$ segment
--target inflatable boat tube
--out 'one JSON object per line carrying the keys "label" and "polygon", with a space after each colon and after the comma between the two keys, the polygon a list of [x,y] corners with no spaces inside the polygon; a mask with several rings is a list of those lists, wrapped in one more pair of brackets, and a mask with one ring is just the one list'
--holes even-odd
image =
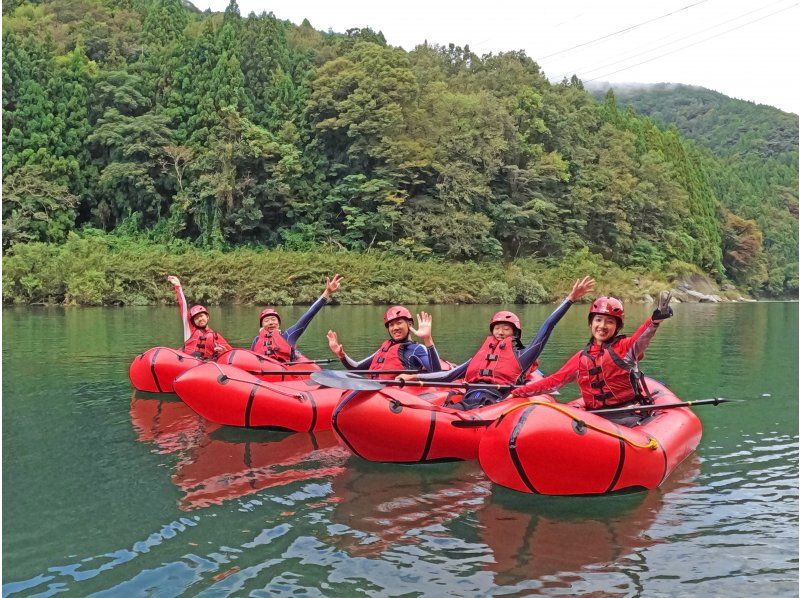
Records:
{"label": "inflatable boat tube", "polygon": [[[276,381],[299,380],[307,378],[307,374],[299,375],[292,375],[291,371],[320,371],[320,367],[304,356],[299,356],[295,362],[288,364],[260,355],[248,349],[235,348],[222,354],[215,360],[219,363],[234,366],[251,374],[264,381]],[[286,374],[263,374],[255,373],[264,371],[282,371]]]}
{"label": "inflatable boat tube", "polygon": [[[486,474],[494,482],[521,492],[555,495],[586,495],[657,488],[698,445],[702,434],[701,422],[693,412],[683,407],[653,411],[633,427],[624,426],[585,410],[581,400],[566,404],[548,404],[535,399],[509,410],[485,432],[479,446],[479,461]],[[658,405],[680,401],[670,390],[656,381],[648,379],[647,383]]]}
{"label": "inflatable boat tube", "polygon": [[221,425],[255,428],[270,428],[309,432],[330,429],[332,412],[342,396],[342,389],[321,387],[308,378],[283,382],[266,382],[234,366],[209,362],[190,369],[174,381],[174,390],[182,400],[204,418]]}
{"label": "inflatable boat tube", "polygon": [[203,360],[169,347],[154,347],[134,358],[129,368],[129,377],[134,387],[138,390],[156,393],[168,393],[173,392],[173,382],[175,378],[184,372],[204,362]]}
{"label": "inflatable boat tube", "polygon": [[[458,427],[452,424],[462,420],[494,419],[512,406],[530,400],[523,397],[508,399],[499,403],[467,411],[458,410],[443,406],[448,396],[453,400],[453,389],[387,387],[378,391],[353,392],[347,395],[337,407],[332,416],[333,429],[346,446],[355,454],[369,461],[414,463],[477,459],[480,441],[486,427]],[[548,395],[540,400],[553,401]]]}

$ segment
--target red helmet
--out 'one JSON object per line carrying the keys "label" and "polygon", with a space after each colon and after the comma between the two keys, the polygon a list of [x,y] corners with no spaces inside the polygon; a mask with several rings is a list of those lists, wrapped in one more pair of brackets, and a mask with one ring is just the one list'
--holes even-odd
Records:
{"label": "red helmet", "polygon": [[399,318],[403,318],[408,320],[413,323],[413,318],[411,312],[406,308],[402,306],[392,306],[385,312],[384,317],[384,321],[386,328],[391,321]]}
{"label": "red helmet", "polygon": [[280,324],[281,319],[277,311],[272,308],[264,308],[259,315],[259,326],[266,316],[273,316],[277,318]]}
{"label": "red helmet", "polygon": [[517,315],[509,311],[502,311],[495,313],[490,322],[490,332],[492,331],[495,324],[501,323],[505,323],[509,324],[515,328],[517,336],[520,336],[522,332],[521,323]]}
{"label": "red helmet", "polygon": [[198,304],[191,307],[189,311],[189,316],[190,320],[193,320],[195,316],[200,315],[198,314],[204,313],[208,315],[207,309],[203,306]]}
{"label": "red helmet", "polygon": [[595,300],[591,305],[588,317],[590,324],[594,314],[602,314],[614,317],[619,321],[619,328],[622,328],[624,321],[624,310],[622,302],[615,298],[602,296]]}

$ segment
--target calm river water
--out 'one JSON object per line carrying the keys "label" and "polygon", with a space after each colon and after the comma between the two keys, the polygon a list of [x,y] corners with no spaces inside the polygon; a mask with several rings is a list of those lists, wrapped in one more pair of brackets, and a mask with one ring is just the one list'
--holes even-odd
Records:
{"label": "calm river water", "polygon": [[[491,484],[474,462],[406,466],[368,463],[350,455],[329,432],[314,435],[222,428],[199,418],[173,395],[134,394],[126,368],[135,355],[154,345],[178,345],[181,332],[177,310],[169,307],[104,309],[16,308],[3,309],[3,522],[3,596],[177,596],[280,595],[331,596],[621,595],[626,596],[798,596],[798,305],[794,303],[676,305],[676,316],[661,327],[642,367],[686,400],[721,396],[746,402],[695,408],[705,428],[699,449],[656,491],[598,497],[548,497],[524,495]],[[350,355],[363,356],[375,349],[384,336],[381,307],[325,307],[299,344],[309,357],[329,357],[324,332],[336,328]],[[459,362],[475,351],[497,306],[433,306],[434,337],[443,357]],[[586,341],[585,306],[576,306],[558,326],[541,360],[541,369],[551,372]],[[212,308],[212,322],[233,344],[248,345],[257,329],[257,307]],[[521,313],[527,341],[554,306],[507,306]],[[627,310],[630,330],[649,314],[645,305]],[[292,323],[305,308],[282,308],[284,322]]]}

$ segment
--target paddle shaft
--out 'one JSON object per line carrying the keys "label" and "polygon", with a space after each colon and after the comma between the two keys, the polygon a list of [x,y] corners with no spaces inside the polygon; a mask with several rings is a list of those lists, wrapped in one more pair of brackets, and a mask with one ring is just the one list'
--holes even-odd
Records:
{"label": "paddle shaft", "polygon": [[[646,410],[650,411],[702,405],[717,405],[727,402],[731,402],[731,399],[717,397],[710,399],[676,403],[645,405],[639,405],[631,407],[615,408],[587,411],[587,413],[596,413],[601,416],[605,414],[616,413],[628,413]],[[502,415],[495,419],[489,420],[476,419],[472,420],[456,420],[450,423],[456,427],[484,427],[490,425],[504,416]]]}
{"label": "paddle shaft", "polygon": [[586,411],[590,413],[596,413],[600,415],[609,414],[630,413],[640,411],[647,411],[687,407],[702,405],[718,405],[725,402],[730,402],[730,399],[715,397],[716,398],[702,400],[663,404],[642,405],[638,405],[630,407],[612,408]]}
{"label": "paddle shaft", "polygon": [[330,358],[325,359],[312,360],[294,361],[284,362],[285,365],[314,364],[319,364],[337,362],[341,360]]}
{"label": "paddle shaft", "polygon": [[[255,375],[309,375],[322,370],[245,370],[249,373]],[[345,372],[359,374],[372,374],[376,375],[381,374],[414,374],[418,373],[418,370],[382,370],[378,371],[374,370],[347,370]]]}
{"label": "paddle shaft", "polygon": [[[462,388],[467,389],[481,389],[508,390],[518,387],[513,385],[500,385],[481,383],[453,382],[430,382],[415,380],[410,381],[400,380],[370,380],[388,386],[395,386],[402,387],[406,386],[427,387]],[[380,373],[386,373],[386,370],[381,370]]]}

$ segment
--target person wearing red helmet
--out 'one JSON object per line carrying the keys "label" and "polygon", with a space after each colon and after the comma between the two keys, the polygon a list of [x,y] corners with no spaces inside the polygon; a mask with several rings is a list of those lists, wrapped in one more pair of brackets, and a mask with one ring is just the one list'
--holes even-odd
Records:
{"label": "person wearing red helmet", "polygon": [[[672,294],[666,291],[661,293],[657,306],[652,315],[629,338],[620,333],[624,325],[624,307],[618,299],[611,297],[600,297],[591,304],[588,317],[591,338],[586,347],[572,356],[560,369],[549,376],[516,389],[512,392],[512,396],[532,396],[553,391],[573,381],[577,381],[587,409],[597,410],[601,416],[603,408],[617,407],[631,403],[646,404],[652,401],[638,365],[661,322],[674,314],[669,304]],[[635,425],[639,420],[638,416],[608,417],[626,425]]]}
{"label": "person wearing red helmet", "polygon": [[231,346],[220,334],[208,326],[209,314],[206,308],[198,304],[187,310],[187,303],[179,279],[175,276],[168,276],[167,280],[173,285],[176,294],[183,323],[184,339],[183,352],[204,359],[211,359],[226,351],[231,350]]}
{"label": "person wearing red helmet", "polygon": [[296,348],[296,344],[316,314],[327,304],[329,297],[339,289],[343,277],[336,273],[332,278],[326,277],[326,287],[322,294],[297,321],[285,331],[280,331],[281,321],[280,316],[274,308],[265,308],[259,315],[259,321],[260,329],[251,346],[251,350],[257,353],[282,362],[294,361],[299,354]]}
{"label": "person wearing red helmet", "polygon": [[[571,291],[567,297],[542,325],[528,347],[524,346],[521,341],[522,331],[521,323],[517,315],[509,311],[498,311],[491,319],[489,325],[490,332],[476,353],[466,362],[449,371],[435,374],[399,375],[399,380],[450,381],[464,377],[465,382],[510,385],[521,383],[530,369],[534,367],[554,328],[572,304],[594,288],[594,280],[588,276],[575,282]],[[447,406],[455,409],[468,410],[498,402],[504,399],[509,393],[491,389],[469,389],[464,395],[461,401]]]}
{"label": "person wearing red helmet", "polygon": [[[397,305],[389,308],[384,315],[384,323],[390,338],[383,342],[377,351],[361,361],[357,361],[348,356],[340,343],[336,332],[329,330],[327,336],[330,349],[342,362],[347,369],[391,370],[416,369],[431,372],[441,371],[441,363],[432,338],[432,317],[424,311],[417,315],[418,327],[414,328],[412,314],[407,308]],[[393,379],[395,374],[377,375],[382,379]],[[410,340],[410,334],[414,334],[422,343],[417,343]]]}

